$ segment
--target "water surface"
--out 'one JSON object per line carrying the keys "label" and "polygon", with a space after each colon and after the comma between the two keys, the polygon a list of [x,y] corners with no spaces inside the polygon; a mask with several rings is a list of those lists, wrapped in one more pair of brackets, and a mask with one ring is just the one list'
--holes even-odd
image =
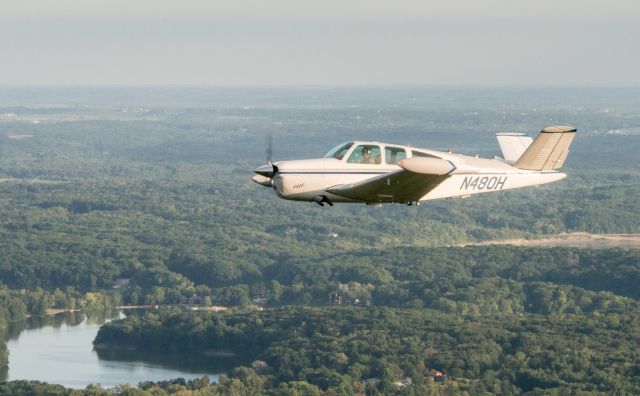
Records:
{"label": "water surface", "polygon": [[27,322],[25,329],[17,331],[15,336],[7,342],[9,353],[9,367],[0,374],[0,380],[34,380],[63,385],[70,388],[84,388],[90,384],[100,384],[104,387],[112,387],[124,383],[137,384],[142,381],[158,381],[179,378],[190,379],[207,375],[213,383],[218,380],[218,374],[227,370],[236,364],[225,359],[199,358],[184,356],[150,354],[133,351],[123,351],[107,350],[98,352],[94,351],[92,342],[101,326],[107,319],[103,317],[87,319],[83,314],[67,314],[49,318],[34,318]]}

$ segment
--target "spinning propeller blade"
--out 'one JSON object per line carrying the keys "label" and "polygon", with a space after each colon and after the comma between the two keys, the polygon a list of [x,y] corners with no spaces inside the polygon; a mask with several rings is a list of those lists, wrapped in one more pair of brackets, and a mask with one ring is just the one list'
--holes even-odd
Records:
{"label": "spinning propeller blade", "polygon": [[273,146],[273,141],[272,136],[273,135],[269,134],[267,140],[267,148],[265,152],[267,163],[268,164],[272,164]]}

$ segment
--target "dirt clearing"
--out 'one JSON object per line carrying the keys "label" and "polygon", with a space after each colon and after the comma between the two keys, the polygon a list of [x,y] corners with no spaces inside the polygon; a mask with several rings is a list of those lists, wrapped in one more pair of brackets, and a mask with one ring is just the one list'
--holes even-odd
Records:
{"label": "dirt clearing", "polygon": [[534,247],[554,247],[558,246],[571,247],[594,248],[640,248],[640,234],[594,234],[582,232],[574,233],[563,233],[556,236],[535,240],[519,239],[484,241],[483,242],[462,244],[457,246],[475,246],[498,245],[508,245]]}

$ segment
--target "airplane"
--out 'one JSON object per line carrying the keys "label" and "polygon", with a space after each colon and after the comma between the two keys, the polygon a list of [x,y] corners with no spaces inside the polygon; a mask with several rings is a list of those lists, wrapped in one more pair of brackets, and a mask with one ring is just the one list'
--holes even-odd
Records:
{"label": "airplane", "polygon": [[[314,202],[322,206],[337,203],[362,203],[373,205],[396,203],[411,205],[430,200],[446,198],[465,198],[472,195],[535,186],[558,181],[565,178],[566,174],[559,171],[566,159],[577,129],[571,126],[553,126],[542,129],[535,140],[522,133],[496,133],[503,157],[495,156],[490,159],[401,145],[367,141],[353,141],[340,144],[329,151],[323,158],[317,159],[270,162],[254,170],[253,181],[263,186],[273,188],[279,197],[288,200]],[[269,158],[271,150],[270,144],[267,153]]]}

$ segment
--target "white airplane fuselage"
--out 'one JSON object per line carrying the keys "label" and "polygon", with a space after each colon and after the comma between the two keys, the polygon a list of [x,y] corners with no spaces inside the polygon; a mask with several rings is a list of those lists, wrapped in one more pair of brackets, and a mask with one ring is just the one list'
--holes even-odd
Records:
{"label": "white airplane fuselage", "polygon": [[[417,201],[424,201],[445,198],[465,197],[471,195],[540,185],[557,181],[565,178],[566,174],[554,170],[536,171],[520,169],[500,158],[488,159],[468,156],[447,152],[374,142],[353,142],[350,148],[339,158],[330,157],[306,160],[280,161],[257,168],[253,181],[266,186],[272,186],[279,197],[289,200],[318,202],[318,197],[325,197],[327,202],[333,203],[344,202],[356,202],[377,203],[374,198],[366,201],[353,199],[328,192],[333,186],[354,184],[369,179],[401,170],[404,161],[392,161],[384,156],[390,153],[385,148],[400,149],[404,150],[403,159],[418,157],[434,158],[442,166],[451,166],[442,171],[445,179]],[[380,150],[379,163],[354,163],[348,161],[353,151],[358,147],[363,145],[378,146]],[[260,169],[271,169],[275,171],[269,176],[260,174]]]}

